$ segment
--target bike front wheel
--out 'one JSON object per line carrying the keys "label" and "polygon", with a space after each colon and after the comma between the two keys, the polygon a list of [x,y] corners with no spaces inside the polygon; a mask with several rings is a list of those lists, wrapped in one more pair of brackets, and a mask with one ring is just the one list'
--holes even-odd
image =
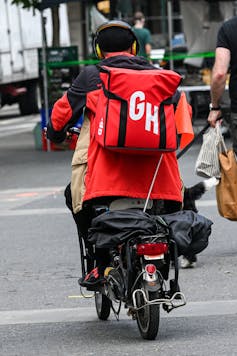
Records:
{"label": "bike front wheel", "polygon": [[111,302],[109,298],[107,296],[100,292],[95,292],[95,304],[98,317],[101,320],[106,320],[109,318],[111,307]]}

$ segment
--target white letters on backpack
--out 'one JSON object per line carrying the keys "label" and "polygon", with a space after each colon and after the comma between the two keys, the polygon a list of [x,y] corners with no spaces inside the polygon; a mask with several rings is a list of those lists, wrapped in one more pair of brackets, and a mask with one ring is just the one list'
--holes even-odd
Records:
{"label": "white letters on backpack", "polygon": [[102,116],[99,123],[98,131],[97,132],[99,136],[101,136],[103,132],[104,125],[104,121]]}
{"label": "white letters on backpack", "polygon": [[159,134],[158,119],[158,106],[154,105],[153,108],[153,115],[152,112],[152,104],[148,102],[147,101],[146,110],[146,119],[145,130],[148,131],[152,131],[151,126],[152,121],[153,123],[153,133],[157,135]]}
{"label": "white letters on backpack", "polygon": [[152,122],[153,124],[153,133],[157,135],[159,134],[158,115],[159,109],[157,105],[153,105],[149,102],[146,102],[145,97],[145,93],[141,91],[136,91],[131,95],[129,103],[129,115],[132,120],[136,121],[142,119],[143,116],[146,115],[145,124],[145,130],[148,131],[152,131]]}
{"label": "white letters on backpack", "polygon": [[[135,121],[139,120],[143,117],[144,113],[145,100],[145,96],[144,92],[140,91],[136,91],[131,95],[129,105],[129,115],[131,119]],[[140,104],[139,102],[140,99]]]}

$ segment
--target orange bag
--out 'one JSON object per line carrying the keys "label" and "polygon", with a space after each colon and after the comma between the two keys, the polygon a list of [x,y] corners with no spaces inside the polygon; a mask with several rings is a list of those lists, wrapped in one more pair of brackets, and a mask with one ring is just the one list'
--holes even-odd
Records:
{"label": "orange bag", "polygon": [[226,152],[220,153],[219,156],[221,171],[221,178],[220,182],[216,187],[216,195],[218,210],[220,215],[227,219],[235,221],[237,220],[237,163],[234,151],[231,149]]}

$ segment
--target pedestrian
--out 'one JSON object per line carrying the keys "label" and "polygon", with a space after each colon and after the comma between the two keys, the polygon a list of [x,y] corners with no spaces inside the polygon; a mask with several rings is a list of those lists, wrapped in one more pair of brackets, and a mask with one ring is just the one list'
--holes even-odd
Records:
{"label": "pedestrian", "polygon": [[230,69],[229,92],[230,100],[231,104],[230,109],[231,110],[230,117],[230,131],[233,145],[233,149],[236,155],[237,153],[237,40],[236,36],[237,30],[237,15],[223,23],[218,31],[214,65],[212,70],[211,89],[210,88],[211,96],[210,111],[207,119],[211,126],[215,128],[216,121],[221,115],[221,99],[225,89],[229,69]]}
{"label": "pedestrian", "polygon": [[140,48],[138,55],[142,56],[149,59],[151,54],[152,44],[151,34],[149,29],[144,27],[145,23],[145,17],[143,13],[138,11],[134,15],[134,20],[133,18],[134,23],[133,30],[139,42]]}

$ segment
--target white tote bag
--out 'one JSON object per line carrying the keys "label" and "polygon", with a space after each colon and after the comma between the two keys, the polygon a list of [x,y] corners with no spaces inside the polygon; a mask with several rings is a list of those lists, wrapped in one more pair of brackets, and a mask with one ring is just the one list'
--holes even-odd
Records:
{"label": "white tote bag", "polygon": [[195,171],[196,175],[207,178],[213,177],[220,178],[220,172],[219,153],[226,151],[226,147],[224,141],[221,131],[219,122],[214,128],[210,127],[207,133],[203,134],[203,142],[195,164]]}

